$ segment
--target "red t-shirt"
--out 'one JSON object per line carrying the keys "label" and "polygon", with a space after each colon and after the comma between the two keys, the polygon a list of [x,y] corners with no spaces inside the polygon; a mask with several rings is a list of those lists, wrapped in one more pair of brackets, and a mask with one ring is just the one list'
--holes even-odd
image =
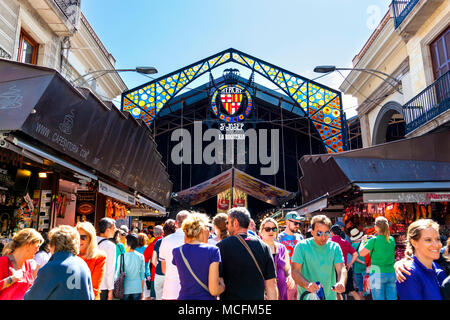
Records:
{"label": "red t-shirt", "polygon": [[162,236],[158,236],[160,237],[156,237],[151,244],[149,244],[144,252],[144,258],[146,263],[150,263],[151,273],[151,281],[154,281],[154,278],[156,269],[151,263],[153,253],[154,249],[154,244],[155,246],[156,241],[162,238]]}
{"label": "red t-shirt", "polygon": [[356,251],[349,242],[343,239],[339,236],[333,236],[330,240],[338,244],[339,244],[340,247],[342,251],[346,267],[347,265],[347,258],[348,254],[353,255]]}
{"label": "red t-shirt", "polygon": [[[31,260],[26,260],[22,268],[23,270],[24,277],[22,281],[17,282],[5,289],[0,291],[0,300],[23,300],[25,294],[28,290],[33,284],[34,278]],[[11,276],[10,267],[13,268],[12,264],[7,256],[2,256],[0,259],[0,289],[3,285],[4,280],[5,281],[7,277]]]}

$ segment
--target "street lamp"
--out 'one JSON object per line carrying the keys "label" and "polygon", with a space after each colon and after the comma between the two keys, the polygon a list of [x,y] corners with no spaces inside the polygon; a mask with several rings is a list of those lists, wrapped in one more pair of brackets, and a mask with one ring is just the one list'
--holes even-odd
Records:
{"label": "street lamp", "polygon": [[[108,73],[123,72],[137,72],[143,74],[155,74],[159,71],[154,67],[137,67],[134,69],[118,69],[102,70],[98,70],[92,71],[81,76],[73,81],[72,84],[74,85],[80,80],[85,78],[86,76],[91,75],[97,73],[103,73],[93,79],[96,79]],[[84,81],[87,82],[87,80]]]}
{"label": "street lamp", "polygon": [[[324,66],[318,66],[314,68],[314,72],[321,73],[328,73],[340,70],[349,70],[354,71],[352,70],[368,73],[379,78],[390,85],[392,87],[401,94],[404,94],[397,88],[401,85],[401,81],[383,72],[373,69],[350,68],[338,68],[335,66],[330,66],[326,65]],[[396,84],[395,86],[390,82],[386,80],[389,79],[395,82]],[[385,76],[387,78],[384,78],[377,74],[381,74]]]}

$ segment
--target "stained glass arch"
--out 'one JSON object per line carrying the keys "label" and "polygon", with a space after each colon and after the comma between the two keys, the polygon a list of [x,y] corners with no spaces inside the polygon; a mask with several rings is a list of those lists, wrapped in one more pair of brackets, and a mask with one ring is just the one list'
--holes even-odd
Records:
{"label": "stained glass arch", "polygon": [[221,52],[144,84],[122,94],[122,110],[129,112],[136,118],[141,120],[149,127],[163,107],[184,88],[199,77],[212,70],[227,63],[233,62],[247,68],[264,77],[275,84],[301,108],[309,118],[317,130],[325,146],[328,153],[340,152],[348,149],[345,116],[343,112],[341,92],[332,89],[313,81],[232,48]]}

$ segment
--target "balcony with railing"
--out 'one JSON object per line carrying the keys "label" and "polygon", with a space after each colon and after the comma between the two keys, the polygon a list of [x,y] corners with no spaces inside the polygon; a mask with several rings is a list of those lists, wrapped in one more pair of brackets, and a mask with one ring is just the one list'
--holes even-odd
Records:
{"label": "balcony with railing", "polygon": [[431,16],[439,6],[441,6],[446,0],[393,0],[391,4],[393,17],[394,18],[395,26],[398,32],[407,36],[415,34],[418,30]]}
{"label": "balcony with railing", "polygon": [[450,110],[450,71],[448,71],[440,77],[432,84],[426,88],[403,106],[403,112],[406,124],[406,134],[407,134],[415,130],[431,120],[435,119],[448,110]]}
{"label": "balcony with railing", "polygon": [[398,26],[402,23],[405,18],[419,1],[420,0],[393,0],[392,3],[393,10],[394,14],[395,27],[398,28]]}
{"label": "balcony with railing", "polygon": [[43,0],[39,1],[33,0],[27,0],[31,5],[56,34],[60,36],[71,36],[77,29],[80,18],[80,8],[81,0]]}

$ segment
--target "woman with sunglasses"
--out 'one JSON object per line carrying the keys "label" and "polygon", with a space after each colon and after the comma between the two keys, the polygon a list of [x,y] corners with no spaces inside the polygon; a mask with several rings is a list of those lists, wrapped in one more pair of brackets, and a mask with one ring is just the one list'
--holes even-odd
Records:
{"label": "woman with sunglasses", "polygon": [[89,222],[80,222],[75,225],[80,237],[80,252],[78,256],[84,260],[90,269],[95,300],[100,300],[100,287],[106,268],[106,256],[104,252],[98,249],[97,242],[96,231],[93,225]]}
{"label": "woman with sunglasses", "polygon": [[295,283],[291,276],[290,258],[286,247],[282,244],[275,241],[278,235],[278,224],[274,219],[270,218],[266,218],[260,225],[260,235],[263,241],[270,247],[274,260],[277,277],[277,282],[279,294],[279,300],[288,300],[288,294],[286,290],[295,288]]}

